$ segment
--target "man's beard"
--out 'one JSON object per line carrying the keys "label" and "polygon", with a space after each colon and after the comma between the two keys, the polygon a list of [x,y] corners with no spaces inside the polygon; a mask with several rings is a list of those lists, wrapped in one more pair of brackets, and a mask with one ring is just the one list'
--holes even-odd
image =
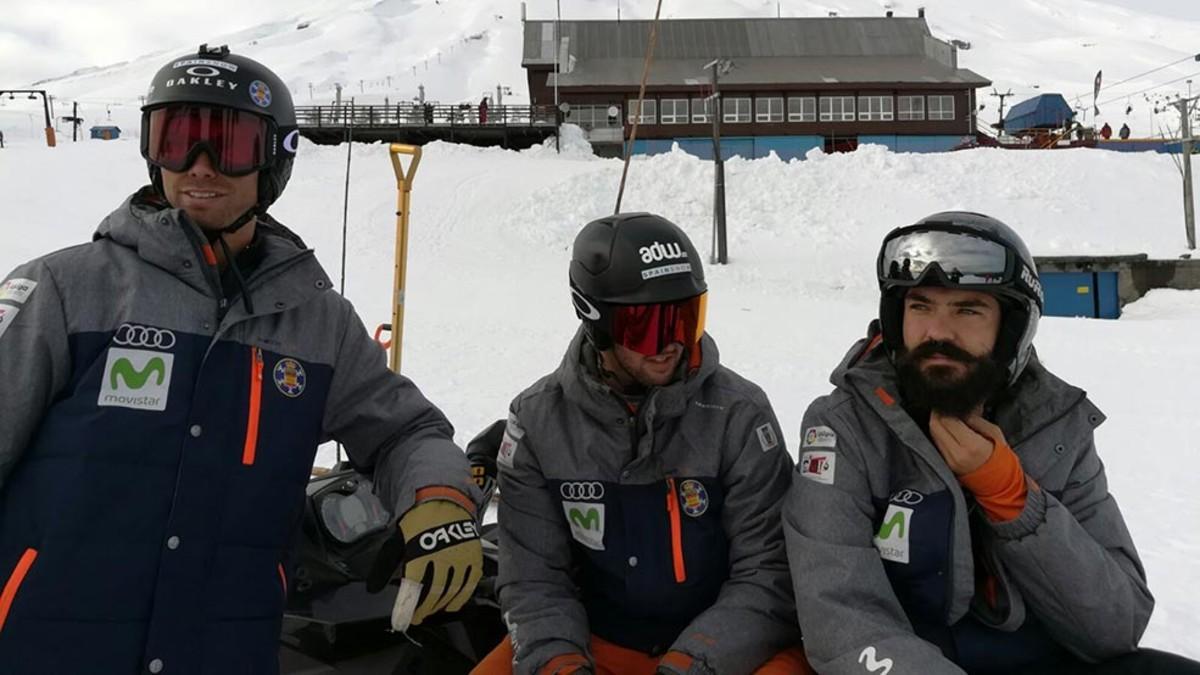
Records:
{"label": "man's beard", "polygon": [[[1005,382],[1005,369],[989,355],[977,357],[951,343],[943,341],[928,341],[900,355],[896,362],[900,388],[906,407],[937,412],[944,415],[964,418],[999,391]],[[921,362],[934,355],[942,355],[963,364],[966,370],[961,373],[957,367],[937,365],[922,369]]]}

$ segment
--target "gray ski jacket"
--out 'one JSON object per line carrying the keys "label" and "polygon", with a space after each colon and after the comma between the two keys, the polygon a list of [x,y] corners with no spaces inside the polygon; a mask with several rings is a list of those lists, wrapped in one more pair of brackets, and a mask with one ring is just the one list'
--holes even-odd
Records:
{"label": "gray ski jacket", "polygon": [[[813,402],[804,416],[799,464],[784,509],[784,526],[800,621],[810,662],[820,673],[923,675],[999,667],[998,672],[1019,672],[1020,665],[1067,652],[1092,662],[1136,649],[1154,605],[1136,549],[1113,497],[1108,492],[1104,469],[1094,447],[1093,431],[1105,418],[1082,391],[1056,378],[1033,357],[1008,402],[998,405],[993,417],[1020,460],[1030,485],[1024,510],[1014,521],[990,523],[959,483],[931,441],[899,403],[894,369],[884,350],[865,339],[854,346],[831,378],[836,391]],[[993,578],[993,601],[975,588]],[[977,558],[988,569],[975,570]]]}
{"label": "gray ski jacket", "polygon": [[779,508],[789,484],[792,465],[767,397],[757,386],[720,365],[716,343],[706,334],[702,341],[702,364],[682,381],[652,391],[634,413],[581,363],[596,356],[580,331],[557,369],[514,399],[499,460],[501,489],[499,594],[514,647],[516,673],[537,673],[551,658],[570,653],[587,655],[591,634],[621,646],[653,655],[676,651],[692,658],[688,673],[747,674],[781,650],[798,645],[799,637],[788,580]]}
{"label": "gray ski jacket", "polygon": [[336,292],[311,251],[277,222],[259,223],[263,259],[246,283],[256,312],[236,301],[221,318],[218,273],[201,232],[178,210],[161,208],[135,195],[102,222],[93,242],[59,251],[19,267],[0,288],[0,527],[0,582],[13,593],[0,621],[0,662],[5,673],[134,672],[158,669],[178,673],[277,672],[277,641],[291,567],[290,545],[304,509],[306,484],[319,442],[340,439],[355,466],[371,474],[385,504],[398,516],[414,504],[423,488],[451,488],[475,497],[464,454],[453,442],[450,422],[407,379],[386,369],[384,352],[370,337],[350,303]]}

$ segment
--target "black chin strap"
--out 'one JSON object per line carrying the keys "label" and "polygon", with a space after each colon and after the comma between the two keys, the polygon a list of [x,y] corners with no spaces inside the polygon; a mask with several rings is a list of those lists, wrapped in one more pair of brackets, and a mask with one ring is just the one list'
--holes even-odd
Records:
{"label": "black chin strap", "polygon": [[223,235],[234,233],[256,218],[265,214],[265,209],[258,203],[246,211],[229,225],[223,228],[215,230],[205,230],[205,234],[211,243],[220,239],[224,248],[224,245]]}
{"label": "black chin strap", "polygon": [[210,242],[218,242],[223,252],[227,265],[231,270],[240,289],[243,302],[248,314],[253,315],[254,311],[253,303],[246,283],[235,257],[232,253],[225,239],[225,235],[234,233],[265,212],[261,205],[257,204],[245,212],[226,227],[216,230],[206,230],[205,233]]}

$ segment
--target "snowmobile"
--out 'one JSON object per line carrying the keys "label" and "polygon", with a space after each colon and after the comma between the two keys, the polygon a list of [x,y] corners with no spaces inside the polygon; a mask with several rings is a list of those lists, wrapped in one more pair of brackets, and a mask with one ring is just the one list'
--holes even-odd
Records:
{"label": "snowmobile", "polygon": [[[376,554],[394,526],[394,517],[373,493],[371,479],[343,463],[309,481],[301,529],[293,554],[296,564],[289,586],[280,641],[281,675],[360,675],[446,675],[465,674],[506,636],[495,591],[498,551],[495,524],[483,526],[484,575],[472,599],[459,613],[437,613],[405,634],[391,631],[390,617],[399,586],[391,585],[375,595],[366,591],[366,579]],[[499,419],[472,440],[466,448],[473,479],[485,495],[479,513],[485,513],[497,486],[496,456],[506,423]]]}

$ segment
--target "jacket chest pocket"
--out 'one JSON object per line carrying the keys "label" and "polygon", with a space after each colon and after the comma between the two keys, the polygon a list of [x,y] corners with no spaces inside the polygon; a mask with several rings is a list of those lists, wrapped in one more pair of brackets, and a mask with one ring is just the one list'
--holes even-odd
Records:
{"label": "jacket chest pocket", "polygon": [[240,465],[249,469],[261,466],[288,480],[306,481],[320,436],[325,394],[331,373],[328,368],[271,352],[256,346],[248,346],[240,357],[248,366],[243,370],[246,383],[240,442]]}
{"label": "jacket chest pocket", "polygon": [[877,501],[876,532],[874,542],[894,591],[908,613],[930,622],[939,622],[944,615],[949,586],[952,563],[953,499],[948,491],[926,493],[913,489],[904,488],[894,492],[887,502]]}

